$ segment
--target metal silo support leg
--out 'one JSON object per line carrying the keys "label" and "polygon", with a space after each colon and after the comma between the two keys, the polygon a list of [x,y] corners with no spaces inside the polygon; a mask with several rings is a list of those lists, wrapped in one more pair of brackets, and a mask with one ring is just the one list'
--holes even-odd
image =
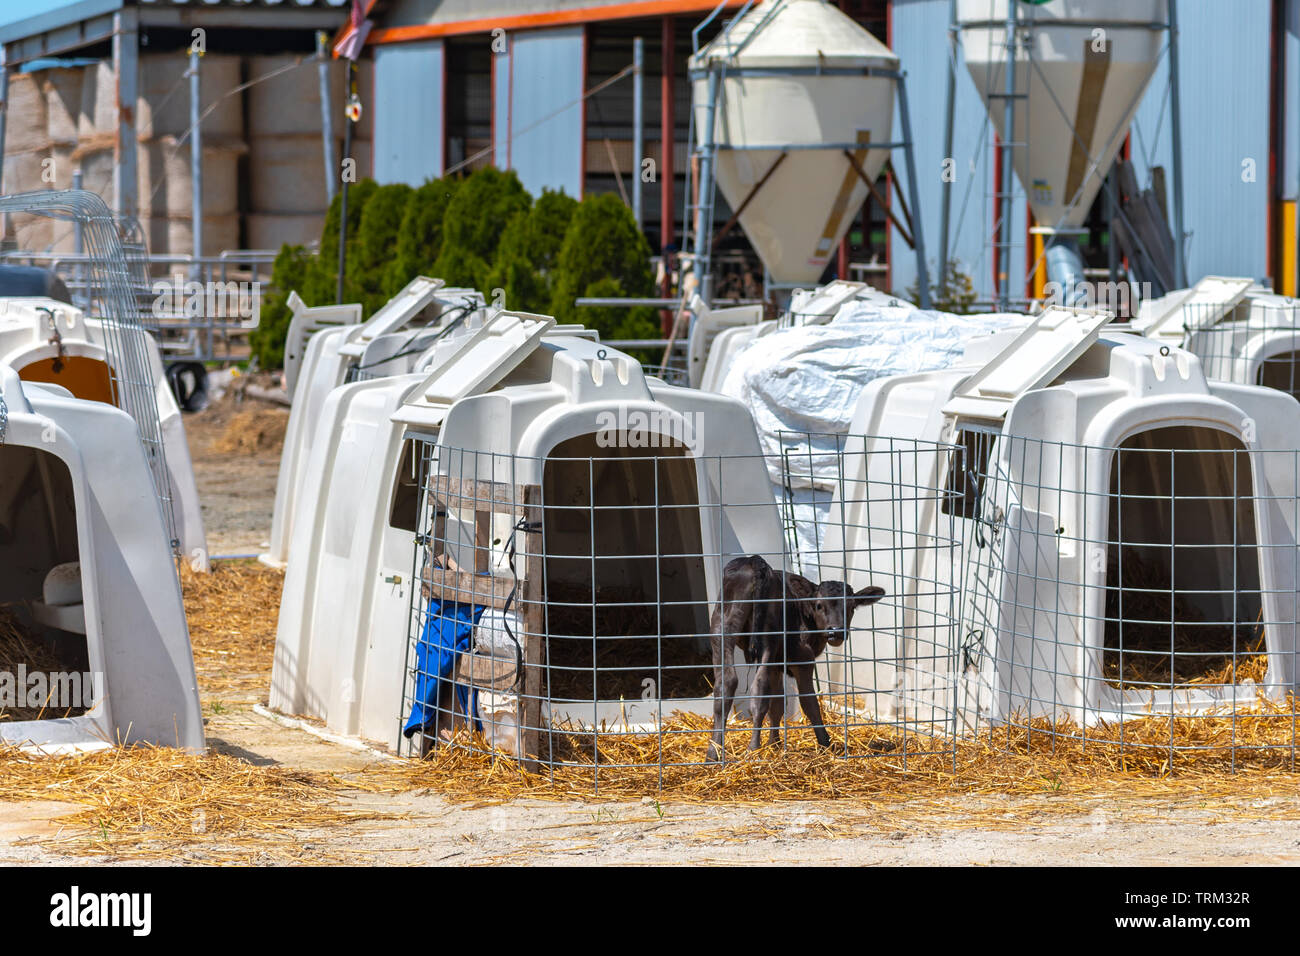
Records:
{"label": "metal silo support leg", "polygon": [[716,109],[719,92],[719,76],[716,68],[711,68],[708,77],[708,97],[705,119],[700,133],[699,170],[698,193],[696,197],[695,236],[695,268],[698,281],[698,294],[708,303],[711,299],[711,270],[710,266],[714,185],[715,137]]}
{"label": "metal silo support leg", "polygon": [[1177,6],[1176,0],[1169,0],[1168,7],[1169,66],[1171,79],[1170,94],[1173,181],[1174,255],[1174,285],[1182,287],[1188,287],[1184,249],[1185,236],[1184,225],[1182,145],[1182,125],[1181,120]]}
{"label": "metal silo support leg", "polygon": [[[949,23],[949,46],[948,69],[945,103],[945,131],[943,161],[947,162],[953,160],[953,148],[957,42],[955,0],[950,0]],[[938,279],[941,289],[946,281],[948,270],[948,254],[951,212],[951,183],[945,177],[941,181],[941,211],[938,259]]]}
{"label": "metal silo support leg", "polygon": [[921,308],[928,309],[932,307],[925,249],[923,237],[922,214],[919,203],[917,176],[914,154],[914,148],[905,82],[905,73],[900,70],[897,80],[898,98],[901,130],[903,135],[910,207],[916,212],[913,221],[913,244],[917,271],[919,302]]}
{"label": "metal silo support leg", "polygon": [[1017,9],[1015,3],[1008,3],[1005,44],[1006,56],[1004,98],[1004,122],[1001,148],[1002,162],[1000,189],[1001,197],[997,246],[998,252],[997,297],[998,309],[1005,311],[1010,308],[1009,282],[1011,247],[1011,223],[1013,212],[1014,157],[1012,152],[1015,142],[1016,52]]}

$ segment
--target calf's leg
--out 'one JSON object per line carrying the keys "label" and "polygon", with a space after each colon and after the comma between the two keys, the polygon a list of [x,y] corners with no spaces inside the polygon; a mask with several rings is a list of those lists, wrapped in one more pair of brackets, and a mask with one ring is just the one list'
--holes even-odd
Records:
{"label": "calf's leg", "polygon": [[770,726],[769,741],[773,746],[781,746],[781,727],[785,711],[785,693],[784,674],[778,671],[775,676],[771,690],[775,696],[769,698],[768,717]]}
{"label": "calf's leg", "polygon": [[752,704],[753,728],[749,750],[755,750],[760,746],[765,719],[772,710],[773,668],[764,663],[756,669],[753,685],[753,699]]}
{"label": "calf's leg", "polygon": [[715,676],[713,714],[713,729],[708,750],[708,760],[713,761],[721,759],[723,753],[725,726],[733,704],[738,684],[738,678],[734,665],[734,641],[726,639],[715,633],[711,639],[715,668]]}
{"label": "calf's leg", "polygon": [[801,707],[813,727],[818,744],[822,747],[829,747],[830,740],[824,725],[820,704],[813,683],[812,663],[791,666],[797,685]]}

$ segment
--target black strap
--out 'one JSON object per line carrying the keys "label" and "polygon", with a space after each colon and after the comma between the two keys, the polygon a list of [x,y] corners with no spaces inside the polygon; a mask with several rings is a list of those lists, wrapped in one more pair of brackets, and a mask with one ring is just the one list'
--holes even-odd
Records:
{"label": "black strap", "polygon": [[529,533],[541,530],[541,521],[529,521],[522,517],[513,527],[506,546],[507,558],[513,581],[511,590],[503,604],[502,613],[502,622],[507,635],[515,646],[517,674],[521,674],[524,666],[522,648],[518,640],[509,626],[509,612],[518,590],[519,580],[515,564],[517,532]]}

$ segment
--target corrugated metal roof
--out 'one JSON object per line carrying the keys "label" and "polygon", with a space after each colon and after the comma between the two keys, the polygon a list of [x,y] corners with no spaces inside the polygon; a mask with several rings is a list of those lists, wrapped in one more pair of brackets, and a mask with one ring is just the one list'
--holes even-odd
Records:
{"label": "corrugated metal roof", "polygon": [[237,10],[260,9],[271,11],[329,11],[341,15],[350,5],[350,0],[34,0],[23,4],[8,4],[0,14],[0,43],[9,43],[41,34],[72,29],[85,21],[106,17],[125,9],[136,8],[143,13],[152,10]]}
{"label": "corrugated metal roof", "polygon": [[350,4],[350,0],[135,0],[136,4],[142,7],[173,6],[195,8],[226,7],[251,7],[298,8],[347,8]]}

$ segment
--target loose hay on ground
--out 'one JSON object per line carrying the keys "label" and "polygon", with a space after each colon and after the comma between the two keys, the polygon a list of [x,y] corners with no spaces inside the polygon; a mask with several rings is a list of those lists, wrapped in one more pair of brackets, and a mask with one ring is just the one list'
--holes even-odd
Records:
{"label": "loose hay on ground", "polygon": [[181,574],[188,623],[200,685],[205,695],[235,696],[265,699],[273,662],[280,599],[284,576],[282,572],[254,562],[216,562],[211,573],[201,574],[184,567]]}
{"label": "loose hay on ground", "polygon": [[59,842],[81,851],[142,855],[173,855],[180,844],[219,843],[224,857],[263,849],[257,841],[309,827],[329,826],[385,816],[374,812],[342,809],[334,800],[338,790],[362,788],[357,781],[345,782],[330,775],[277,767],[258,767],[224,754],[194,754],[168,748],[137,746],[62,757],[35,756],[13,747],[0,747],[0,791],[8,801],[61,801],[79,808],[56,822],[67,828]]}
{"label": "loose hay on ground", "polygon": [[[24,620],[24,614],[20,614],[17,608],[0,605],[0,674],[13,675],[15,693],[27,694],[27,687],[16,685],[21,666],[29,676],[39,674],[49,680],[51,675],[80,670],[62,659],[49,647],[36,628]],[[50,710],[48,699],[36,706],[20,706],[6,707],[0,701],[0,721],[25,721],[56,717],[73,717],[84,714],[86,708],[81,706]]]}
{"label": "loose hay on ground", "polygon": [[[1159,808],[1185,801],[1231,817],[1291,818],[1297,815],[1290,798],[1300,778],[1294,771],[1292,699],[1235,715],[1159,717],[1088,729],[1038,722],[958,741],[955,754],[920,754],[934,745],[922,737],[899,738],[884,727],[855,730],[853,751],[873,756],[849,759],[816,748],[807,726],[791,728],[786,751],[744,752],[750,728],[735,722],[725,767],[699,763],[707,745],[707,718],[677,714],[668,721],[662,745],[656,736],[602,738],[597,759],[582,739],[560,740],[558,752],[586,764],[526,775],[514,762],[462,749],[442,749],[428,760],[373,767],[349,779],[345,786],[395,792],[424,789],[461,801],[481,804],[523,798],[554,800],[629,799],[756,805],[805,800],[848,800],[860,809],[887,808],[891,827],[908,818],[941,827],[1018,828],[1050,817],[1095,812],[1098,801],[1125,808],[1125,819],[1134,821],[1137,802],[1148,801],[1151,820],[1160,820]],[[97,826],[101,806],[122,835],[109,826],[106,846],[145,845],[129,828],[162,816],[166,825],[147,832],[150,846],[194,842],[190,817],[208,798],[207,828],[213,834],[213,817],[229,823],[232,840],[357,819],[330,806],[340,781],[308,774],[242,780],[232,805],[216,789],[205,799],[192,790],[205,773],[200,767],[172,766],[160,759],[157,782],[135,796],[74,795],[78,783],[68,782],[68,799],[85,805],[73,819],[84,829]],[[269,679],[282,574],[259,565],[222,563],[213,575],[183,574],[196,658],[206,693],[234,691],[264,697]],[[224,756],[230,780],[267,771]],[[45,786],[56,778],[37,775],[40,782],[18,791],[19,799],[51,797]],[[256,799],[243,790],[270,796],[271,809],[242,809],[238,799]],[[1178,743],[1205,749],[1169,756],[1170,732]],[[1122,737],[1125,750],[1103,744]],[[592,774],[596,758],[600,767],[598,789]],[[614,764],[643,764],[622,770]]]}
{"label": "loose hay on ground", "polygon": [[222,430],[210,443],[208,451],[228,455],[253,455],[282,447],[288,421],[288,411],[284,409],[259,407],[253,407],[236,412]]}
{"label": "loose hay on ground", "polygon": [[[580,740],[561,744],[557,751],[575,764],[528,774],[511,760],[464,748],[441,748],[428,759],[377,772],[391,775],[394,785],[424,787],[457,800],[562,799],[652,799],[753,804],[793,800],[849,799],[912,805],[913,811],[956,813],[974,796],[1052,797],[1046,812],[1082,812],[1075,803],[1060,797],[1243,798],[1293,794],[1300,777],[1295,771],[1293,700],[1260,703],[1249,713],[1148,718],[1082,730],[1072,724],[1040,721],[957,740],[955,757],[941,742],[914,735],[904,737],[883,726],[851,730],[851,752],[870,756],[843,758],[843,732],[831,752],[817,748],[807,725],[792,727],[784,750],[745,751],[749,728],[733,722],[726,765],[701,764],[708,740],[708,717],[675,712],[667,722],[662,742],[654,735],[609,736],[600,740],[598,764]],[[1169,754],[1170,733],[1180,746],[1202,748]],[[1290,804],[1277,812],[1290,816],[1298,813]]]}

